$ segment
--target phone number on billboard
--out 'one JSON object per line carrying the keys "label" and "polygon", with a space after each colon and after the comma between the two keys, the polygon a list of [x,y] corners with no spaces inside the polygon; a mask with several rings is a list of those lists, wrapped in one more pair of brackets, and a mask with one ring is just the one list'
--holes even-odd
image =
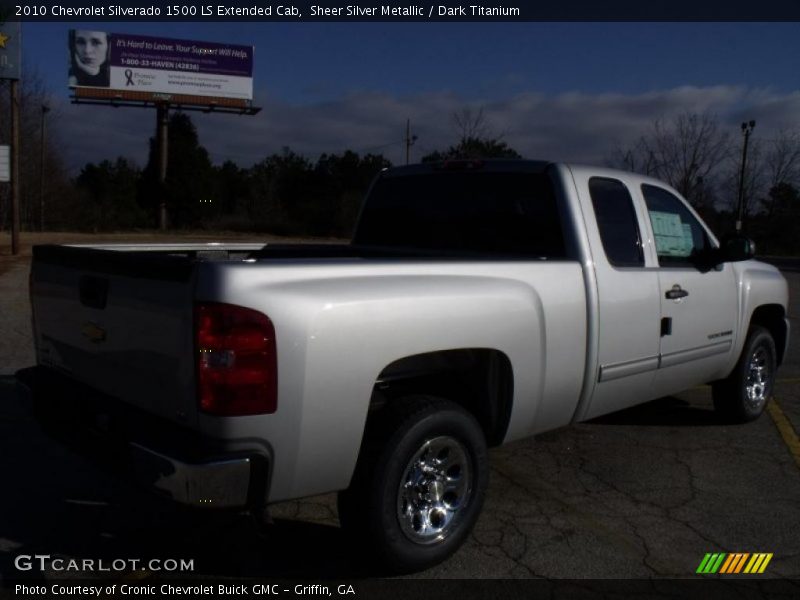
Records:
{"label": "phone number on billboard", "polygon": [[147,68],[182,70],[199,71],[199,65],[191,63],[174,62],[170,61],[152,61],[147,59],[127,58],[121,58],[120,63],[124,66],[129,66]]}

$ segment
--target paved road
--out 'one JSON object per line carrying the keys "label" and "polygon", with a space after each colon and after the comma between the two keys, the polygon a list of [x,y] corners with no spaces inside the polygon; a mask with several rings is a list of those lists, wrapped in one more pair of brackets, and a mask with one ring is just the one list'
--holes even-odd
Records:
{"label": "paved road", "polygon": [[[765,576],[800,579],[800,467],[770,414],[747,426],[718,425],[711,410],[709,390],[699,389],[492,451],[492,480],[483,514],[469,542],[449,561],[416,577],[437,578],[563,577],[630,578],[692,576],[706,552],[774,552]],[[196,576],[358,577],[371,575],[349,549],[338,528],[332,495],[275,506],[276,524],[260,534],[246,516],[192,512],[175,508],[121,481],[104,475],[94,466],[45,439],[29,415],[27,396],[10,375],[32,363],[26,283],[27,265],[21,262],[0,276],[0,466],[3,477],[0,498],[0,578],[16,575],[11,562],[17,554],[46,554],[86,558],[194,558]],[[796,432],[800,421],[800,310],[800,273],[788,273],[795,299],[791,309],[795,337],[776,392],[778,411]]]}

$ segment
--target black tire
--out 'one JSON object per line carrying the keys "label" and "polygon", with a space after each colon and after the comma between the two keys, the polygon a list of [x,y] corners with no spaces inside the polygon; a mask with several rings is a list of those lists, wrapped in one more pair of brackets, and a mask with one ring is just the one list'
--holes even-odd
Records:
{"label": "black tire", "polygon": [[777,360],[774,340],[768,330],[759,326],[751,326],[742,353],[734,369],[726,379],[715,382],[712,386],[712,395],[715,408],[718,413],[727,423],[742,423],[755,420],[761,415],[773,392]]}
{"label": "black tire", "polygon": [[371,427],[365,440],[351,486],[339,494],[338,505],[341,524],[356,540],[362,553],[377,561],[379,566],[394,573],[417,571],[431,567],[453,554],[466,539],[478,518],[488,483],[488,464],[486,444],[482,429],[472,415],[453,402],[426,396],[413,396],[394,401]]}

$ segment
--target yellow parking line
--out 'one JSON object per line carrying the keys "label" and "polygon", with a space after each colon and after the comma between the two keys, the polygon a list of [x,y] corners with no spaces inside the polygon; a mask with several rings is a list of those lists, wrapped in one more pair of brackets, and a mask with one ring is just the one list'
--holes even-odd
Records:
{"label": "yellow parking line", "polygon": [[800,468],[800,440],[792,425],[780,407],[776,399],[773,398],[767,405],[767,409],[777,428],[789,450],[792,455],[795,462]]}

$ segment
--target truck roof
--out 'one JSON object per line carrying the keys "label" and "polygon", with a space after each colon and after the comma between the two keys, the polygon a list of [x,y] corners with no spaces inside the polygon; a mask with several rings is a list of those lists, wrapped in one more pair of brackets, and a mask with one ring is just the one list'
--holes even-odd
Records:
{"label": "truck roof", "polygon": [[543,173],[547,167],[553,163],[549,161],[518,159],[456,159],[442,161],[414,164],[389,168],[383,171],[381,177],[401,176],[451,170],[456,171],[492,171],[496,172],[505,171]]}
{"label": "truck roof", "polygon": [[555,164],[563,164],[575,173],[591,172],[594,176],[603,176],[621,178],[636,177],[641,183],[649,183],[662,187],[672,188],[665,182],[656,178],[636,172],[610,167],[592,165],[580,163],[562,163],[555,161],[520,159],[477,159],[457,159],[425,163],[420,163],[388,168],[381,173],[381,177],[391,177],[421,174],[444,171],[456,171],[525,172],[539,174],[544,173],[547,168]]}

